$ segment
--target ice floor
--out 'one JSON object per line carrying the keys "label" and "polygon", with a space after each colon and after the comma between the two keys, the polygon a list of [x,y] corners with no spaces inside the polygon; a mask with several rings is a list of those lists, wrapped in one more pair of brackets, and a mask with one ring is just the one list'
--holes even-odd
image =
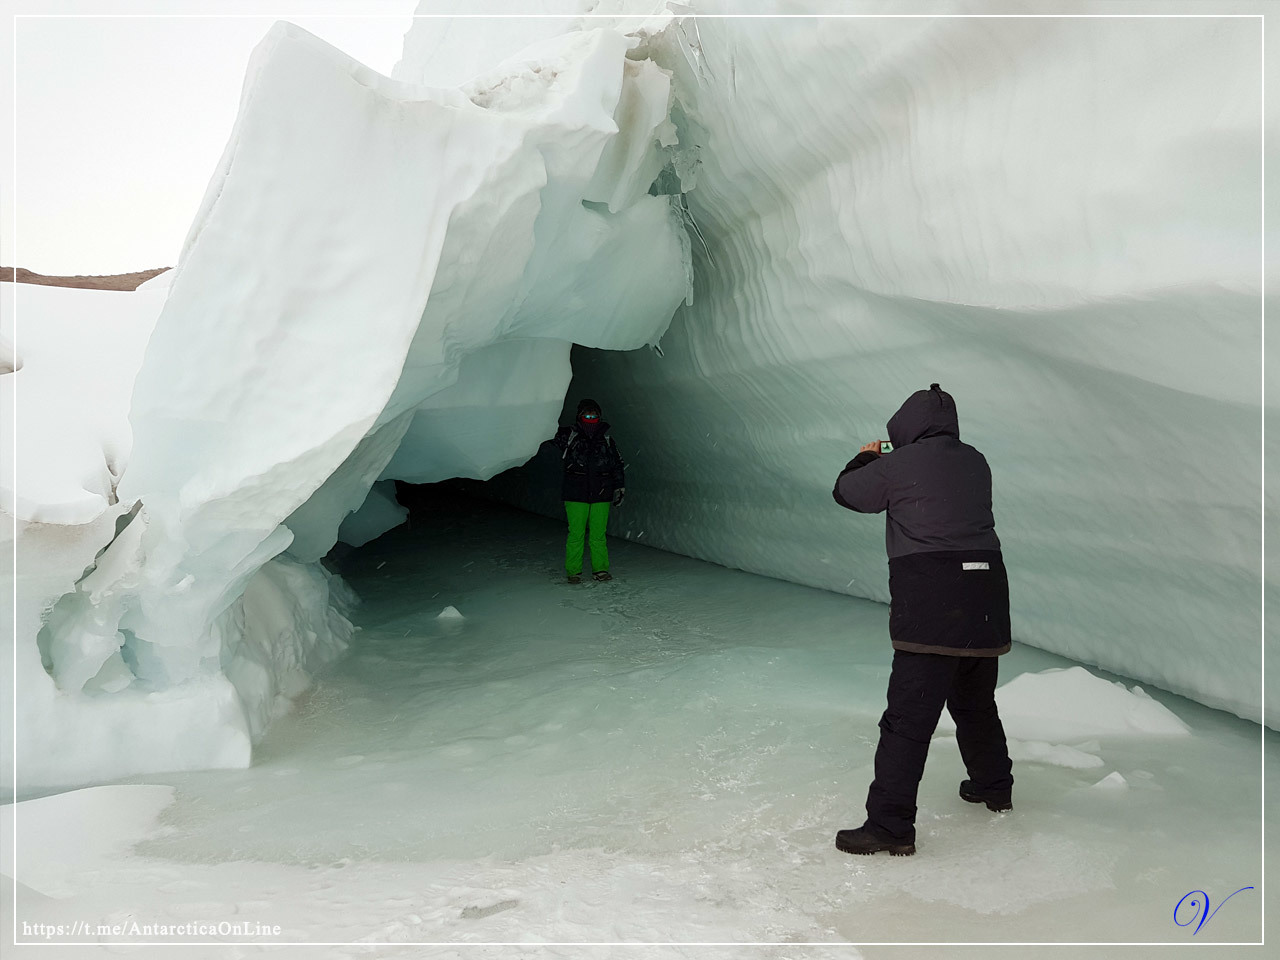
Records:
{"label": "ice floor", "polygon": [[[917,856],[854,858],[833,849],[835,829],[860,823],[890,659],[885,606],[725,569],[621,541],[611,541],[613,583],[562,583],[562,524],[499,506],[441,501],[438,512],[348,555],[342,571],[362,598],[354,647],[267,733],[249,770],[159,776],[26,802],[18,808],[18,921],[34,923],[239,921],[283,925],[278,942],[362,943],[367,946],[188,948],[181,956],[369,956],[376,942],[851,941],[863,947],[658,948],[383,948],[376,956],[640,956],[865,957],[991,956],[991,948],[889,947],[880,942],[1239,942],[1259,939],[1261,905],[1259,727],[1175,696],[1149,691],[1192,729],[1190,737],[1100,736],[1014,749],[1056,762],[1017,761],[1014,812],[996,816],[954,795],[963,770],[955,743],[940,730],[923,780]],[[1248,885],[1199,928],[1174,924],[1174,906],[1192,889],[1207,892],[1212,911],[1229,893]],[[1071,663],[1017,644],[1001,662],[1001,680]],[[1139,955],[1140,949],[1044,948],[1046,957]],[[1256,953],[1238,945],[1209,950],[1215,957]],[[40,954],[85,956],[85,948],[67,946]],[[452,605],[463,618],[437,618]],[[1018,947],[1003,955],[1041,955]]]}

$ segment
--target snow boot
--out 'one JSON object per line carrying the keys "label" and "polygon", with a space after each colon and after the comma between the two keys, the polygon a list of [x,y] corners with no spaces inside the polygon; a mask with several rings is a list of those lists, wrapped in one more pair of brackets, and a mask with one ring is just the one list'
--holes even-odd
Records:
{"label": "snow boot", "polygon": [[973,803],[985,803],[989,810],[996,812],[1012,810],[1011,792],[999,793],[991,793],[979,791],[970,780],[963,780],[959,787],[959,795],[963,800]]}
{"label": "snow boot", "polygon": [[875,833],[865,824],[859,828],[838,831],[835,842],[838,850],[851,854],[868,855],[881,851],[886,851],[895,856],[909,856],[915,853],[915,842],[905,842],[883,838]]}
{"label": "snow boot", "polygon": [[581,583],[581,576],[574,574],[569,574],[567,577],[567,582],[570,584],[577,584]]}
{"label": "snow boot", "polygon": [[610,573],[606,570],[602,571],[598,571],[593,574],[593,579],[597,581],[609,581],[613,579]]}

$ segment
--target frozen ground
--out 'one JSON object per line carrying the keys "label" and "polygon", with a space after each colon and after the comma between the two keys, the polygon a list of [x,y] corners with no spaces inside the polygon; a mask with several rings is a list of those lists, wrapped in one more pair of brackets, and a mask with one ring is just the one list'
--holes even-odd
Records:
{"label": "frozen ground", "polygon": [[[995,816],[954,796],[963,772],[954,740],[940,729],[923,783],[917,857],[851,858],[833,849],[834,830],[860,822],[890,655],[884,605],[737,572],[619,540],[611,544],[616,581],[571,587],[559,575],[562,525],[508,508],[443,502],[430,523],[399,529],[347,556],[344,573],[363,599],[352,648],[264,738],[249,769],[161,775],[34,800],[19,807],[18,921],[22,923],[239,921],[283,926],[278,942],[603,941],[1249,941],[1259,937],[1261,890],[1237,894],[1196,935],[1173,922],[1173,908],[1188,891],[1204,890],[1213,906],[1239,887],[1260,886],[1259,726],[1175,696],[1150,691],[1160,705],[1074,671],[1021,678],[1010,688],[1008,731],[1015,740],[1015,811]],[[404,947],[377,956],[671,956],[669,948],[501,950]],[[757,948],[750,956],[938,956],[928,948]],[[1018,644],[1001,662],[1002,682],[1072,663]],[[312,946],[270,955],[366,956],[369,946]],[[1051,956],[1118,956],[1124,950],[1058,948]],[[743,951],[685,948],[684,955],[745,956]],[[1181,720],[1159,735],[1146,732],[1170,711]],[[226,956],[231,948],[209,946],[182,956]],[[272,953],[263,946],[243,946],[235,956]],[[86,955],[70,945],[40,956]],[[451,605],[463,618],[437,616]]]}

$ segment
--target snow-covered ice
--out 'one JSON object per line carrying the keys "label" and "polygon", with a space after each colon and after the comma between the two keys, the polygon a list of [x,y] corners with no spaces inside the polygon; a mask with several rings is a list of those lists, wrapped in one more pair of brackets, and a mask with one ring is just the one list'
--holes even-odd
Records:
{"label": "snow-covered ice", "polygon": [[[1025,758],[1015,762],[1014,811],[996,816],[955,796],[964,771],[953,739],[941,735],[933,746],[921,790],[919,851],[914,859],[852,858],[833,849],[834,830],[861,821],[890,658],[883,605],[729,570],[624,542],[611,544],[613,583],[566,586],[558,571],[564,525],[499,507],[464,504],[439,511],[441,523],[398,530],[348,556],[343,571],[363,599],[351,649],[262,740],[249,769],[162,775],[35,801],[19,808],[19,917],[34,922],[69,918],[279,922],[285,941],[466,941],[1192,941],[1190,930],[1172,923],[1173,906],[1190,890],[1205,889],[1216,900],[1259,880],[1259,726],[1165,693],[1153,700],[1187,726],[1183,736],[1159,737],[1119,727],[1082,742],[1107,765],[1102,771]],[[1112,681],[1072,687],[1075,666],[1019,643],[999,664],[1006,690],[1031,681],[1048,694],[1060,683],[1078,694],[1068,713],[1110,711]],[[1224,906],[1198,937],[1223,942],[1257,937],[1261,900],[1247,891]],[[925,949],[753,948],[753,957],[931,956]],[[436,619],[443,600],[468,614],[458,630]],[[301,955],[362,956],[367,947],[322,947]],[[394,945],[379,956],[462,956]],[[1064,721],[1062,702],[1045,699],[1044,724]],[[671,950],[633,948],[628,955],[671,956]],[[1059,947],[1052,957],[1097,956]]]}
{"label": "snow-covered ice", "polygon": [[81,527],[101,517],[115,502],[115,487],[129,459],[132,440],[128,419],[131,388],[142,362],[143,352],[165,300],[162,289],[128,293],[12,284],[13,314],[4,325],[10,336],[15,316],[21,323],[17,373],[0,377],[0,394],[6,414],[16,409],[18,431],[12,416],[0,417],[0,444],[6,467],[0,479],[0,509],[20,522]]}

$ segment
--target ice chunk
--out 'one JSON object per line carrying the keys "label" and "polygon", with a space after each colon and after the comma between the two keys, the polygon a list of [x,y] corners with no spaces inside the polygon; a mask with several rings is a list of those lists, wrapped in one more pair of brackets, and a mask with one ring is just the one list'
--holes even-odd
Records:
{"label": "ice chunk", "polygon": [[369,494],[360,508],[346,517],[339,528],[339,540],[353,546],[363,545],[403,522],[408,517],[408,510],[397,502],[393,481],[378,481],[371,488]]}
{"label": "ice chunk", "polygon": [[437,616],[437,620],[459,620],[466,619],[453,605],[447,605]]}
{"label": "ice chunk", "polygon": [[341,582],[317,563],[298,563],[279,556],[258,570],[235,605],[219,621],[229,661],[225,669],[244,707],[251,737],[258,737],[272,721],[288,711],[292,699],[309,686],[313,672],[345,650],[354,628],[344,615],[350,595],[330,590],[332,584]]}
{"label": "ice chunk", "polygon": [[[997,689],[996,698],[1006,735],[1024,740],[1059,742],[1102,736],[1184,736],[1189,729],[1172,711],[1139,690],[1129,691],[1122,683],[1106,681],[1080,666],[1021,674]],[[945,712],[938,725],[939,730],[955,730],[954,723]]]}
{"label": "ice chunk", "polygon": [[1096,783],[1089,789],[1093,791],[1104,793],[1121,793],[1128,790],[1128,784],[1124,777],[1117,771],[1114,771]]}

